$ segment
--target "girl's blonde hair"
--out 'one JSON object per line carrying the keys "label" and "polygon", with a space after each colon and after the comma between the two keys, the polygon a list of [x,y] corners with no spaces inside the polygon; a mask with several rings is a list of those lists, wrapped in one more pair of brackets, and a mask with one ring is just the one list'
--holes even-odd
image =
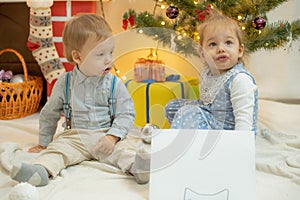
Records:
{"label": "girl's blonde hair", "polygon": [[200,25],[199,31],[200,41],[199,41],[201,46],[203,43],[203,35],[206,27],[209,25],[216,23],[221,23],[226,25],[226,27],[231,28],[234,30],[239,41],[240,45],[244,44],[243,37],[243,33],[240,27],[236,21],[224,15],[219,11],[211,8],[207,17],[204,22]]}
{"label": "girl's blonde hair", "polygon": [[63,32],[62,37],[64,49],[64,54],[68,61],[74,63],[72,56],[72,51],[75,50],[79,51],[82,49],[88,38],[95,36],[98,41],[102,41],[112,36],[112,31],[108,23],[100,16],[95,14],[82,13],[75,16],[70,20],[66,23]]}
{"label": "girl's blonde hair", "polygon": [[[235,31],[237,37],[239,42],[239,45],[244,45],[244,42],[243,33],[240,27],[236,21],[222,14],[222,13],[215,9],[210,9],[208,17],[205,20],[200,26],[199,31],[200,40],[199,41],[200,46],[204,45],[203,44],[203,38],[206,27],[213,24],[220,23],[226,25],[226,27],[230,28]],[[243,62],[242,58],[239,58],[239,62],[243,63]]]}

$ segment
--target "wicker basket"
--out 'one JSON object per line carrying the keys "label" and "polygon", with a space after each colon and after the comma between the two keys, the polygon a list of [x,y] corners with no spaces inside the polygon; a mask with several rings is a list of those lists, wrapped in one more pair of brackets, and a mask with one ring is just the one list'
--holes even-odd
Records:
{"label": "wicker basket", "polygon": [[4,49],[0,51],[0,56],[4,53],[9,52],[14,53],[18,57],[21,62],[24,74],[24,81],[16,83],[0,82],[0,120],[7,120],[12,119],[19,118],[30,115],[37,112],[42,95],[43,86],[43,82],[42,77],[34,76],[29,76],[27,70],[26,64],[22,55],[15,50],[11,49]]}

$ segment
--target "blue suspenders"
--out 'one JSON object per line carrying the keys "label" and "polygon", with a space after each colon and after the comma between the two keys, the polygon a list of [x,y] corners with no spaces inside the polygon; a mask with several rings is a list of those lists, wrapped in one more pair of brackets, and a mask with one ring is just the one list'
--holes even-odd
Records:
{"label": "blue suspenders", "polygon": [[116,99],[114,98],[115,84],[116,80],[116,77],[117,76],[113,75],[111,86],[111,95],[109,100],[108,101],[110,108],[111,124],[111,126],[115,117],[115,108],[114,104],[116,103]]}
{"label": "blue suspenders", "polygon": [[65,111],[65,129],[71,129],[71,109],[69,101],[69,86],[70,72],[67,72],[66,74],[65,83],[66,87],[65,88],[65,104],[64,102],[63,107]]}
{"label": "blue suspenders", "polygon": [[[63,106],[65,113],[65,119],[66,125],[65,129],[71,129],[71,107],[69,101],[69,92],[70,76],[70,72],[68,72],[66,73],[65,84],[66,85],[65,92],[65,102],[63,105]],[[111,125],[113,121],[115,116],[115,109],[114,105],[116,102],[116,100],[114,98],[114,93],[115,87],[116,77],[117,76],[113,75],[111,86],[111,95],[108,101],[110,109],[111,121]]]}

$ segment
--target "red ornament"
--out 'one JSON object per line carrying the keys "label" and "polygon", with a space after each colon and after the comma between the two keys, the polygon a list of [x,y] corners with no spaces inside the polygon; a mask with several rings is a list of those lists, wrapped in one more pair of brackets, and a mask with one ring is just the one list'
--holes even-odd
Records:
{"label": "red ornament", "polygon": [[128,24],[128,20],[127,19],[123,19],[122,24],[122,28],[125,30],[127,30]]}
{"label": "red ornament", "polygon": [[213,6],[210,4],[209,4],[205,7],[205,11],[208,16],[209,14],[209,13]]}
{"label": "red ornament", "polygon": [[196,10],[198,20],[203,21],[205,20],[205,16],[208,15],[209,15],[211,8],[212,10],[212,6],[213,5],[209,4],[202,10]]}
{"label": "red ornament", "polygon": [[253,23],[253,27],[258,30],[262,30],[265,26],[266,24],[266,20],[262,17],[258,17],[254,19]]}
{"label": "red ornament", "polygon": [[166,10],[166,16],[171,19],[173,19],[177,17],[179,13],[179,9],[177,7],[173,6],[169,6]]}
{"label": "red ornament", "polygon": [[122,23],[122,28],[125,30],[127,30],[128,26],[130,27],[134,27],[135,26],[135,22],[136,14],[134,10],[130,9],[128,12],[124,13]]}
{"label": "red ornament", "polygon": [[129,22],[132,27],[135,25],[134,15],[132,14],[131,13],[128,19]]}
{"label": "red ornament", "polygon": [[198,20],[203,21],[204,21],[205,17],[205,13],[204,12],[200,10],[196,10]]}

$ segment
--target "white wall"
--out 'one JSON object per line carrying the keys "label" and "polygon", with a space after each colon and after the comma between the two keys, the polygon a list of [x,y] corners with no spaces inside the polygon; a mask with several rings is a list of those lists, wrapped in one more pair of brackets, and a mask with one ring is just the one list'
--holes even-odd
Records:
{"label": "white wall", "polygon": [[[255,77],[258,85],[260,98],[283,99],[300,99],[300,41],[292,42],[292,48],[283,47],[272,51],[263,50],[253,53],[248,60],[247,66]],[[151,40],[134,36],[128,37],[120,36],[125,33],[122,29],[122,16],[129,8],[133,8],[136,12],[147,11],[152,12],[155,1],[151,0],[113,0],[110,2],[104,3],[106,18],[112,27],[115,34],[118,34],[117,39],[117,61],[123,65],[122,69],[126,71],[130,70],[132,66],[134,55],[132,52],[135,48],[139,54],[135,55],[137,59],[141,55],[139,49],[146,48],[155,47],[157,44]],[[199,69],[202,65],[200,61],[196,58],[186,58],[180,55],[165,56],[164,61],[174,67],[177,72],[189,76],[191,75],[198,76]],[[291,0],[268,13],[268,22],[270,23],[279,20],[286,20],[290,21],[296,19],[300,19],[300,0]],[[181,63],[182,60],[186,60],[188,64],[181,66],[181,64],[176,65],[176,63]]]}
{"label": "white wall", "polygon": [[[254,75],[257,81],[259,92],[260,98],[283,99],[300,99],[300,40],[293,42],[290,48],[287,44],[285,47],[281,48],[271,51],[264,50],[258,51],[252,54],[249,60],[248,66],[250,70]],[[268,19],[270,23],[280,20],[286,20],[291,21],[296,19],[300,19],[300,0],[290,0],[279,7],[273,10],[268,13]]]}
{"label": "white wall", "polygon": [[[151,0],[112,0],[112,1],[104,3],[104,10],[105,16],[113,30],[116,43],[115,54],[115,64],[121,72],[120,75],[129,78],[132,76],[132,72],[134,63],[138,58],[145,57],[149,54],[151,48],[158,48],[158,53],[159,59],[161,59],[165,62],[168,67],[166,73],[171,74],[179,74],[182,76],[193,77],[191,76],[198,77],[199,75],[199,71],[201,70],[202,64],[199,58],[194,56],[185,56],[172,51],[169,47],[164,47],[156,42],[151,38],[146,36],[143,34],[139,34],[134,30],[128,30],[126,31],[122,29],[122,20],[123,14],[129,10],[130,8],[134,9],[137,13],[145,11],[152,13],[155,5],[155,1]],[[156,14],[163,10],[157,8]]]}

